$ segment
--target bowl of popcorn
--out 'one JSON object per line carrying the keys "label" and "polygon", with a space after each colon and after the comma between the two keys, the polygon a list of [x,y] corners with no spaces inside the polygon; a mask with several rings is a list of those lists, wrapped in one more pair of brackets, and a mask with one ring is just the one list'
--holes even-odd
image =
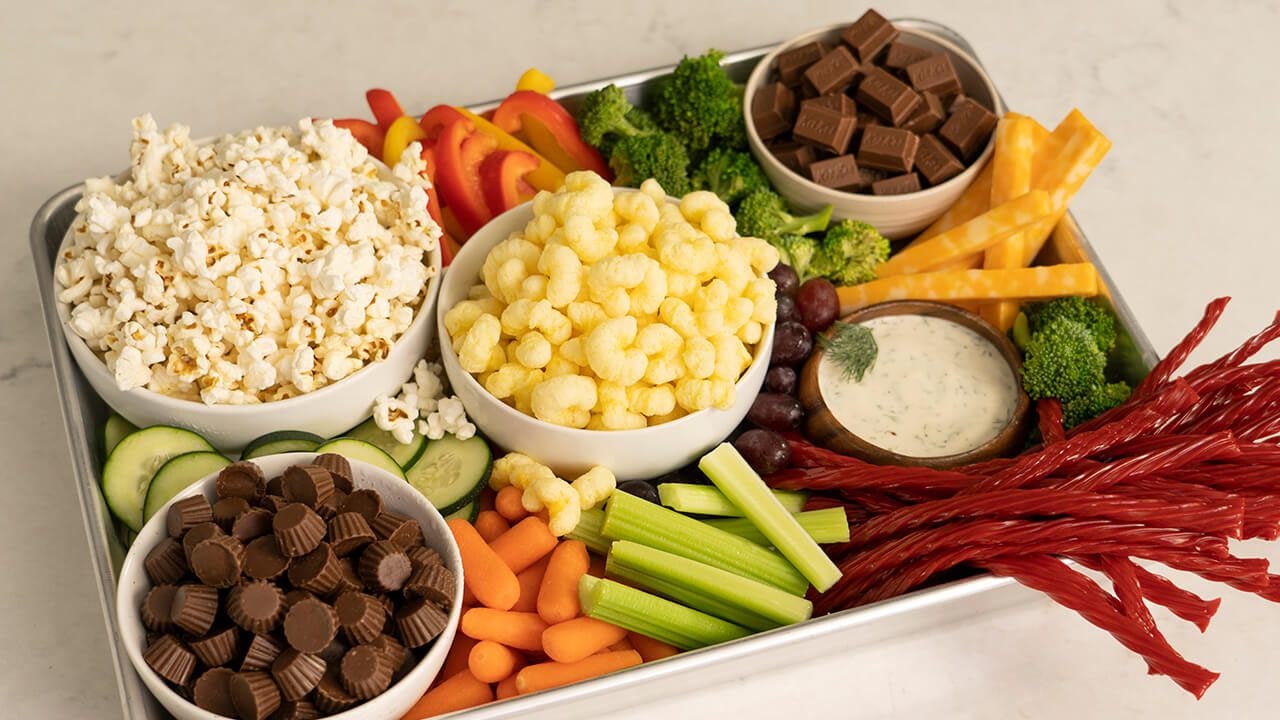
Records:
{"label": "bowl of popcorn", "polygon": [[612,470],[620,480],[655,477],[689,463],[726,437],[743,418],[761,387],[770,355],[776,311],[774,283],[766,274],[778,261],[778,252],[763,240],[739,237],[727,206],[709,191],[672,199],[651,179],[638,189],[614,188],[592,172],[571,173],[558,193],[546,192],[492,220],[466,243],[444,279],[437,311],[441,359],[452,387],[475,424],[497,445],[538,459],[566,478],[599,464]]}
{"label": "bowl of popcorn", "polygon": [[375,397],[395,393],[430,346],[441,263],[438,227],[429,215],[419,153],[408,152],[394,169],[372,158],[350,134],[327,121],[303,119],[294,127],[260,128],[197,143],[182,124],[159,130],[150,115],[134,120],[130,170],[120,176],[89,179],[55,264],[55,293],[68,347],[89,384],[113,409],[137,426],[168,424],[191,428],[222,449],[235,449],[268,432],[290,427],[327,437],[341,433],[369,415]]}

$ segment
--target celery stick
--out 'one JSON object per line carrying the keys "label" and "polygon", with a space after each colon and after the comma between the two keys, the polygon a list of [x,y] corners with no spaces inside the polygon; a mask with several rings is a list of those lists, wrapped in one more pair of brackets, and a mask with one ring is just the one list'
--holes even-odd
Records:
{"label": "celery stick", "polygon": [[[740,608],[770,621],[774,627],[802,622],[812,616],[812,603],[804,598],[784,592],[766,584],[680,556],[628,541],[619,541],[614,543],[610,551],[606,571],[610,565],[633,569],[664,582],[674,593],[658,588],[651,588],[696,609],[716,614],[712,607],[705,607],[698,603],[700,598],[714,598],[716,607],[728,606]],[[736,622],[741,622],[733,618],[725,617]]]}
{"label": "celery stick", "polygon": [[606,576],[626,583],[640,589],[657,594],[697,610],[756,631],[763,631],[779,627],[778,623],[695,590],[686,588],[609,559],[606,563]]}
{"label": "celery stick", "polygon": [[[592,551],[600,555],[605,555],[608,551],[612,541],[601,534],[600,530],[603,525],[605,514],[603,510],[592,508],[590,509],[582,510],[578,524],[566,537],[581,541]],[[846,526],[846,541],[848,535]]]}
{"label": "celery stick", "polygon": [[615,540],[628,540],[694,560],[746,577],[769,584],[796,595],[803,594],[809,585],[804,576],[782,556],[746,539],[623,492],[616,492],[607,501],[604,524],[600,531],[605,537]]}
{"label": "celery stick", "polygon": [[[833,507],[795,513],[794,517],[815,542],[822,544],[846,542],[850,539],[850,529],[844,509],[839,507]],[[764,546],[769,546],[770,542],[749,519],[737,517],[707,519],[703,521],[707,524],[753,541]]]}
{"label": "celery stick", "polygon": [[723,443],[699,460],[699,467],[763,534],[814,586],[820,592],[825,592],[841,578],[840,570],[786,510],[736,449],[730,443]]}
{"label": "celery stick", "polygon": [[[704,515],[741,517],[743,513],[719,490],[713,486],[685,483],[664,483],[657,486],[662,504],[682,513]],[[790,513],[802,512],[807,497],[804,493],[792,491],[774,490],[774,494]]]}
{"label": "celery stick", "polygon": [[584,614],[687,650],[699,648],[744,637],[751,634],[750,630],[707,614],[607,579],[603,580],[584,574],[579,583],[580,601]]}

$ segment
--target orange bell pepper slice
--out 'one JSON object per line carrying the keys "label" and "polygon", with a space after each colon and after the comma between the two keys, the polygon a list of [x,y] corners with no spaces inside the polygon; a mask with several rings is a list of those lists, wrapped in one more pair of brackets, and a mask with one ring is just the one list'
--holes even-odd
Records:
{"label": "orange bell pepper slice", "polygon": [[403,108],[392,92],[379,88],[373,88],[366,91],[366,99],[379,128],[385,133],[396,119],[405,115]]}
{"label": "orange bell pepper slice", "polygon": [[334,126],[348,130],[368,151],[372,155],[376,158],[381,158],[384,141],[384,133],[380,127],[366,120],[354,118],[333,119]]}
{"label": "orange bell pepper slice", "polygon": [[532,198],[535,192],[523,177],[538,167],[538,159],[528,153],[510,150],[497,150],[485,158],[480,167],[481,187],[489,210],[495,216],[504,212]]}
{"label": "orange bell pepper slice", "polygon": [[590,170],[608,179],[612,177],[605,161],[598,151],[582,140],[576,121],[562,105],[543,94],[527,90],[518,90],[507,97],[494,111],[493,123],[508,134],[522,134],[536,150],[566,171]]}

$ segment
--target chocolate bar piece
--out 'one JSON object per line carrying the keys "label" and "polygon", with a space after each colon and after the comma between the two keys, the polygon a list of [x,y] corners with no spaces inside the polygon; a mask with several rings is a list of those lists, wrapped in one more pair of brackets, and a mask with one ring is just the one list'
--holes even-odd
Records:
{"label": "chocolate bar piece", "polygon": [[847,117],[829,107],[810,103],[803,103],[793,131],[795,139],[809,143],[821,149],[837,154],[842,154],[847,150],[851,140],[855,123],[853,117]]}
{"label": "chocolate bar piece", "polygon": [[803,101],[801,105],[812,103],[816,104],[829,108],[838,112],[843,116],[856,118],[857,112],[857,107],[855,102],[847,95],[841,92],[831,93]]}
{"label": "chocolate bar piece", "polygon": [[932,132],[940,126],[946,117],[942,102],[936,94],[927,91],[920,94],[923,101],[914,113],[902,124],[902,128],[920,134]]}
{"label": "chocolate bar piece", "polygon": [[863,63],[870,62],[893,41],[897,39],[899,32],[888,20],[872,9],[868,9],[862,16],[843,31],[840,38],[856,53],[857,59]]}
{"label": "chocolate bar piece", "polygon": [[806,69],[826,54],[831,49],[825,43],[814,41],[780,53],[777,59],[777,68],[781,82],[788,85],[795,85],[799,83]]}
{"label": "chocolate bar piece", "polygon": [[898,126],[910,116],[922,101],[917,93],[905,84],[879,67],[868,70],[858,87],[856,99],[891,124]]}
{"label": "chocolate bar piece", "polygon": [[812,146],[793,140],[788,140],[769,146],[770,150],[777,159],[790,169],[802,175],[809,175],[808,167],[815,161],[816,157]]}
{"label": "chocolate bar piece", "polygon": [[890,44],[883,61],[885,67],[896,70],[904,70],[913,63],[928,58],[933,55],[929,50],[911,45],[899,40]]}
{"label": "chocolate bar piece", "polygon": [[871,185],[871,191],[873,195],[900,195],[919,191],[922,187],[917,173],[913,172],[880,180]]}
{"label": "chocolate bar piece", "polygon": [[851,83],[858,71],[859,65],[850,51],[842,45],[827,53],[803,72],[804,82],[820,96],[842,89]]}
{"label": "chocolate bar piece", "polygon": [[911,172],[920,140],[915,134],[905,130],[880,126],[871,126],[864,131],[857,154],[857,160],[860,165],[896,173]]}
{"label": "chocolate bar piece", "polygon": [[997,118],[992,112],[971,98],[965,98],[953,105],[950,117],[942,126],[938,133],[941,138],[964,159],[969,160],[984,147],[997,123]]}
{"label": "chocolate bar piece", "polygon": [[862,187],[862,183],[855,158],[850,153],[812,163],[809,168],[812,179],[815,183],[834,189],[845,190],[853,190]]}
{"label": "chocolate bar piece", "polygon": [[961,83],[949,56],[945,54],[937,54],[916,62],[905,68],[912,87],[918,92],[928,91],[944,97],[958,94],[961,90]]}
{"label": "chocolate bar piece", "polygon": [[927,180],[930,185],[937,185],[953,177],[963,171],[965,166],[959,159],[955,157],[935,135],[929,134],[920,138],[915,160],[915,168]]}
{"label": "chocolate bar piece", "polygon": [[761,139],[768,140],[784,133],[790,129],[794,117],[796,100],[794,92],[780,81],[761,87],[752,99],[751,111],[756,130]]}

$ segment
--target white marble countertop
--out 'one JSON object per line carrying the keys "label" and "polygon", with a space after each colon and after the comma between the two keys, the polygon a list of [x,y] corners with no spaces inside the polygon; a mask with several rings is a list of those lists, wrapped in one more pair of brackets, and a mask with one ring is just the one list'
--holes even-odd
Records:
{"label": "white marble countertop", "polygon": [[[449,1],[349,2],[102,3],[82,1],[13,4],[0,30],[2,188],[0,198],[0,399],[0,450],[6,477],[0,516],[0,561],[8,579],[0,588],[0,715],[18,718],[118,717],[119,709],[96,592],[92,585],[26,242],[30,216],[47,195],[86,176],[111,172],[126,164],[130,117],[148,110],[162,123],[186,121],[197,136],[314,116],[364,114],[363,91],[373,84],[393,88],[411,110],[441,101],[472,102],[505,95],[523,67],[535,64],[565,84],[673,62],[684,52],[754,47],[860,13],[861,6],[831,1],[798,3],[670,2],[651,3],[553,2],[509,4]],[[1280,183],[1280,101],[1274,90],[1274,68],[1280,66],[1280,7],[1274,2],[965,2],[921,0],[880,5],[885,15],[929,17],[954,27],[971,41],[1013,107],[1052,123],[1076,105],[1114,140],[1114,149],[1072,208],[1158,350],[1165,351],[1191,326],[1208,298],[1231,293],[1237,299],[1197,359],[1220,353],[1269,320],[1278,303],[1273,270],[1280,260],[1274,194]],[[627,717],[812,717],[823,711],[843,717],[1129,717],[1133,718],[1262,717],[1274,715],[1274,668],[1280,660],[1280,608],[1230,590],[1207,636],[1158,614],[1174,646],[1224,675],[1199,704],[1163,678],[1146,676],[1141,661],[1075,615],[1036,596],[1014,609],[868,647],[839,647],[802,665],[780,668],[761,656],[759,672],[690,696],[654,698]]]}

